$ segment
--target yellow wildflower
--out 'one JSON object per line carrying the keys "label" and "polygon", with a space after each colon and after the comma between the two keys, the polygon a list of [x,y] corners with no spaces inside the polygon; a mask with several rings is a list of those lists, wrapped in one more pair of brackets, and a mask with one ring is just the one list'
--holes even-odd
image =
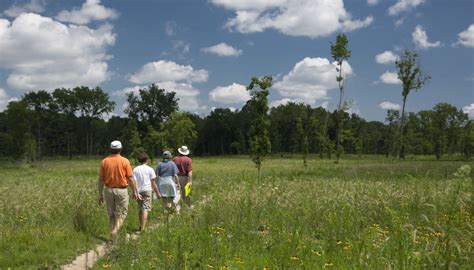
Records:
{"label": "yellow wildflower", "polygon": [[313,250],[311,250],[311,253],[316,256],[320,256],[323,254],[319,251]]}
{"label": "yellow wildflower", "polygon": [[293,260],[299,260],[299,257],[297,256],[291,256],[290,259]]}
{"label": "yellow wildflower", "polygon": [[324,266],[327,267],[329,267],[333,265],[333,263],[329,261],[325,262]]}
{"label": "yellow wildflower", "polygon": [[104,268],[110,268],[111,266],[111,264],[107,263],[105,263],[101,266]]}

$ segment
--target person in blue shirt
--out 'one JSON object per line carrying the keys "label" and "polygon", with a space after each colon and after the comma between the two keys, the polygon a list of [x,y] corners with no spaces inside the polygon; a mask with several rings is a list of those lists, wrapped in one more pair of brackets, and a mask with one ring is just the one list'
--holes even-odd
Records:
{"label": "person in blue shirt", "polygon": [[177,196],[177,192],[180,188],[179,179],[177,173],[178,173],[178,169],[175,163],[171,160],[172,156],[171,151],[164,151],[163,154],[163,160],[158,165],[156,169],[156,174],[158,178],[157,182],[159,191],[161,195],[163,207],[169,211],[173,210],[175,204],[173,202],[174,197]]}

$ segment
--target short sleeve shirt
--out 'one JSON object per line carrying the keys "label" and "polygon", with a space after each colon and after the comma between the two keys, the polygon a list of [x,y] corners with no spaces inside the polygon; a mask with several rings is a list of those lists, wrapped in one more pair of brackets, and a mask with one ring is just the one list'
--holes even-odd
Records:
{"label": "short sleeve shirt", "polygon": [[133,176],[136,181],[137,181],[138,189],[139,192],[148,191],[152,191],[151,180],[156,178],[156,175],[154,170],[149,166],[145,164],[137,166],[133,170]]}
{"label": "short sleeve shirt", "polygon": [[159,163],[156,169],[156,175],[157,175],[161,177],[173,176],[178,173],[178,169],[176,165],[173,161],[169,160],[163,160],[163,161]]}
{"label": "short sleeve shirt", "polygon": [[178,175],[181,176],[188,176],[189,172],[193,171],[192,170],[192,159],[187,156],[179,156],[175,158],[174,161],[178,169]]}
{"label": "short sleeve shirt", "polygon": [[129,160],[123,157],[119,154],[113,154],[102,160],[100,168],[99,174],[105,185],[110,188],[124,188],[128,186],[128,178],[132,176],[132,169]]}

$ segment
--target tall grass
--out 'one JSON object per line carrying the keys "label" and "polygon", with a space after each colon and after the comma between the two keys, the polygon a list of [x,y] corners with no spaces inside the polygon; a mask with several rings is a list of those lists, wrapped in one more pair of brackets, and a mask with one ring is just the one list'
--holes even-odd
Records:
{"label": "tall grass", "polygon": [[[397,163],[377,157],[368,157],[363,160],[349,158],[336,165],[330,161],[311,158],[305,173],[302,160],[295,156],[290,158],[271,157],[264,163],[262,180],[257,181],[256,170],[248,157],[194,158],[194,181],[193,194],[198,207],[192,211],[186,211],[168,220],[156,201],[151,216],[151,223],[162,224],[157,230],[143,235],[139,241],[126,242],[122,240],[116,250],[97,264],[97,268],[109,267],[119,269],[176,269],[215,268],[248,269],[269,267],[270,269],[297,268],[316,269],[330,267],[338,269],[355,268],[428,268],[469,268],[473,259],[473,235],[472,176],[454,175],[463,162],[435,162],[427,160]],[[98,208],[96,183],[99,159],[53,160],[18,166],[5,163],[0,164],[1,179],[0,187],[0,269],[54,269],[73,260],[77,255],[90,249],[99,242],[108,238],[108,224],[105,207]],[[136,204],[131,202],[123,233],[138,228]]]}
{"label": "tall grass", "polygon": [[309,169],[304,173],[302,160],[273,158],[267,161],[263,170],[264,176],[260,181],[256,180],[256,170],[246,158],[195,159],[194,170],[194,194],[198,201],[204,201],[195,210],[185,212],[167,221],[158,229],[141,237],[139,241],[124,243],[114,252],[97,264],[95,268],[136,269],[188,269],[203,268],[234,269],[277,269],[294,268],[317,269],[329,268],[342,269],[382,269],[443,268],[466,269],[473,266],[473,240],[472,175],[453,175],[462,163],[448,162],[415,161],[395,163],[376,158],[364,160],[344,160],[337,166],[330,161],[310,160]]}

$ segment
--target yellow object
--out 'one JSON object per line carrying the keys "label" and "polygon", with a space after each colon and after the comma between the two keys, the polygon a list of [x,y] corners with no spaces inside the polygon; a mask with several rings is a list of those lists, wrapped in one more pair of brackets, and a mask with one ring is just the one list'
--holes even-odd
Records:
{"label": "yellow object", "polygon": [[189,197],[189,195],[191,191],[191,187],[189,183],[187,183],[184,188],[186,198],[188,195]]}

